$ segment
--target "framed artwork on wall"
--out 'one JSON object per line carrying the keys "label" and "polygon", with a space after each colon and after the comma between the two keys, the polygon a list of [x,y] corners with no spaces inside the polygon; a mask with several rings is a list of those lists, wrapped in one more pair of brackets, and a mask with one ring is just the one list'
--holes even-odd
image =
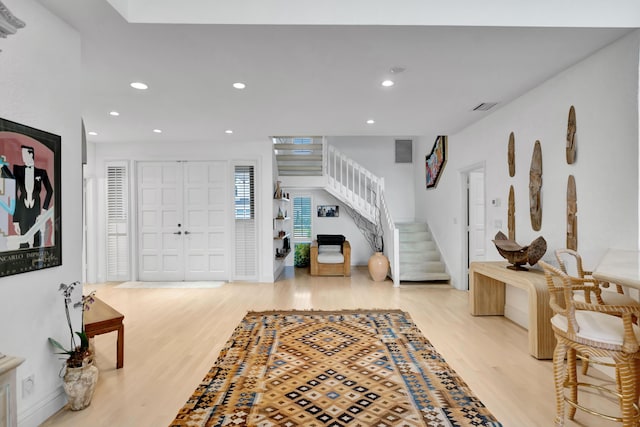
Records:
{"label": "framed artwork on wall", "polygon": [[447,136],[442,135],[437,137],[430,154],[426,156],[425,162],[426,176],[426,188],[428,189],[436,187],[443,170],[446,163],[446,150]]}
{"label": "framed artwork on wall", "polygon": [[339,217],[339,206],[335,205],[318,205],[317,208],[317,216],[320,217]]}
{"label": "framed artwork on wall", "polygon": [[61,140],[60,136],[0,118],[0,277],[62,265],[61,250]]}

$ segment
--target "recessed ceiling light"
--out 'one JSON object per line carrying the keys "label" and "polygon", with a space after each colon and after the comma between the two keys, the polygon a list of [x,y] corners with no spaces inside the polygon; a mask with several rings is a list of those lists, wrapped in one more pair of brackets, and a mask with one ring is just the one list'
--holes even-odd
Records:
{"label": "recessed ceiling light", "polygon": [[153,129],[153,132],[156,133],[162,133],[162,130],[160,129]]}
{"label": "recessed ceiling light", "polygon": [[146,83],[138,82],[133,82],[129,85],[132,87],[139,90],[144,90],[148,89],[148,85],[144,84]]}
{"label": "recessed ceiling light", "polygon": [[233,130],[229,129],[224,131],[226,132],[224,133],[228,134],[232,134],[233,132]]}
{"label": "recessed ceiling light", "polygon": [[115,111],[111,111],[109,114],[112,116],[119,116],[120,114],[119,112]]}
{"label": "recessed ceiling light", "polygon": [[235,82],[237,83],[233,83],[233,87],[237,89],[242,89],[246,88],[246,84],[245,84],[241,82]]}
{"label": "recessed ceiling light", "polygon": [[394,85],[395,84],[394,81],[390,80],[385,80],[380,84],[385,87],[390,87]]}
{"label": "recessed ceiling light", "polygon": [[369,119],[365,122],[368,124],[374,124],[375,122],[375,120],[371,119]]}
{"label": "recessed ceiling light", "polygon": [[87,133],[90,135],[95,136],[99,135],[97,134],[99,133],[92,131],[91,131]]}

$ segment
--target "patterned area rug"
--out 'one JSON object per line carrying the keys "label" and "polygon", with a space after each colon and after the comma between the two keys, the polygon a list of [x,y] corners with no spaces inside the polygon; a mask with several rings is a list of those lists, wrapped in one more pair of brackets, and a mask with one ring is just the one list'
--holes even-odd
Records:
{"label": "patterned area rug", "polygon": [[215,364],[170,426],[237,426],[330,427],[349,426],[403,427],[424,426],[444,427],[483,426],[501,426],[463,381],[447,364],[404,312],[393,310],[377,311],[327,311],[249,312],[224,347]]}

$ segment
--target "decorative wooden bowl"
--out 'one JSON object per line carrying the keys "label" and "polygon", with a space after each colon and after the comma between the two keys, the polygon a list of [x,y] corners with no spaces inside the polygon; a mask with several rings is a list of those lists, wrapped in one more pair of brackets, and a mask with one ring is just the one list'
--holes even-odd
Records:
{"label": "decorative wooden bowl", "polygon": [[537,238],[528,246],[521,246],[513,240],[508,239],[500,230],[496,235],[493,241],[500,255],[506,259],[510,264],[507,268],[518,271],[529,271],[523,265],[527,263],[532,266],[540,260],[546,251],[547,247],[546,240],[541,236]]}

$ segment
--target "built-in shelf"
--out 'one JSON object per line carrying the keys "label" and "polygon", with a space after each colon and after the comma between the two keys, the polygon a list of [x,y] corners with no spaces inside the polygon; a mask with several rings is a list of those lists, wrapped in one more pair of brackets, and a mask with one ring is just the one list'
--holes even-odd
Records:
{"label": "built-in shelf", "polygon": [[[279,276],[282,272],[286,263],[286,259],[291,252],[290,244],[291,234],[291,229],[289,220],[293,219],[287,215],[291,212],[290,205],[291,202],[289,197],[283,197],[287,194],[276,191],[281,197],[273,197],[273,233],[274,279]],[[278,234],[285,233],[281,236]],[[280,182],[275,185],[278,186]],[[277,250],[279,253],[275,253]]]}
{"label": "built-in shelf", "polygon": [[277,259],[283,259],[287,257],[291,252],[291,250],[287,250],[286,252],[278,254],[274,257]]}

